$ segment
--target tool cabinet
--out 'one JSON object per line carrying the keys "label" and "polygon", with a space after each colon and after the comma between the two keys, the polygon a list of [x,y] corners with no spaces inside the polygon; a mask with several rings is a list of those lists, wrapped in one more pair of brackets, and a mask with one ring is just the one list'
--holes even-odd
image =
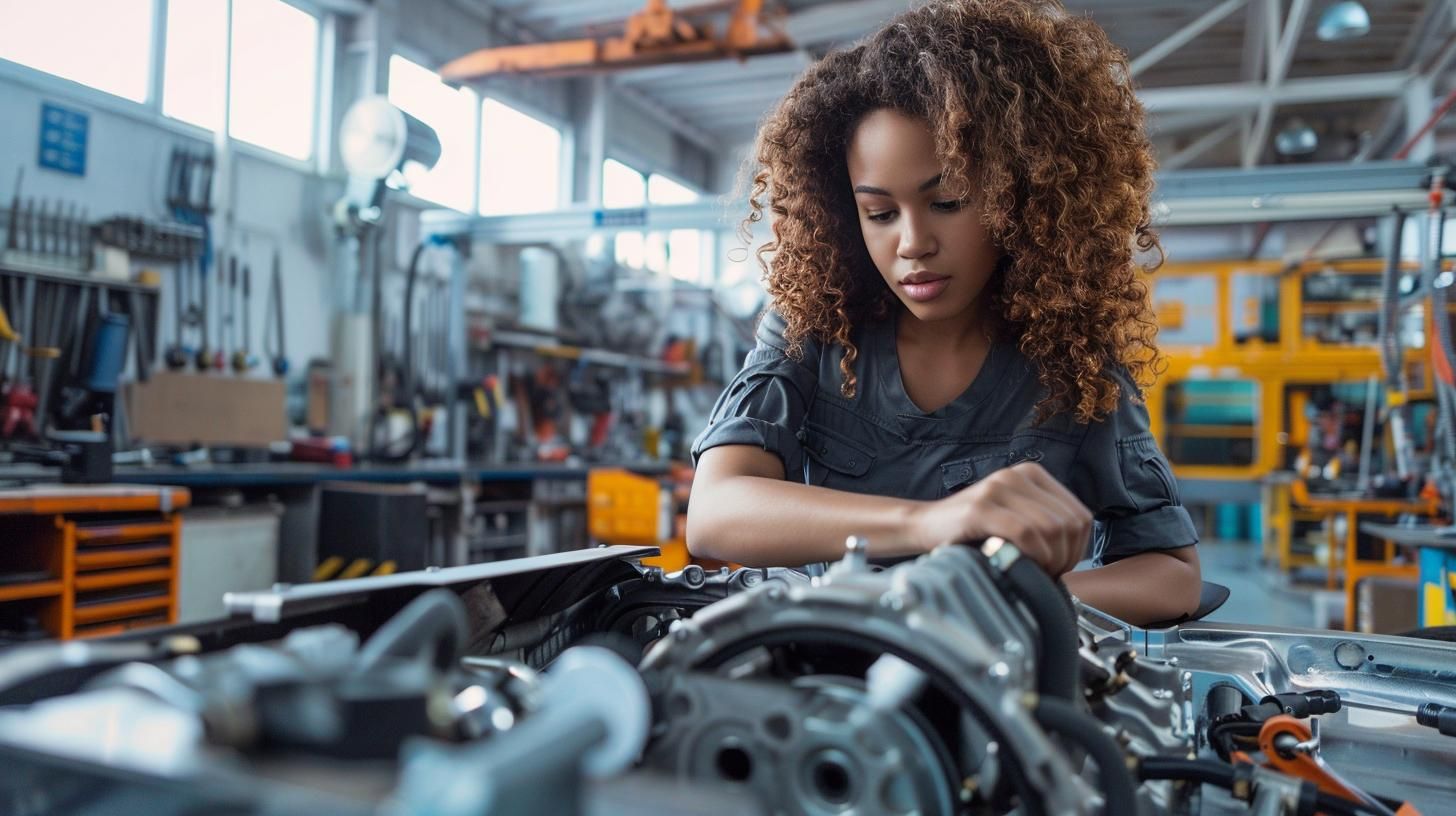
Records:
{"label": "tool cabinet", "polygon": [[134,628],[172,623],[177,620],[179,547],[182,520],[179,511],[191,502],[187,489],[168,487],[41,487],[0,491],[0,643],[47,638],[65,639],[113,634]]}

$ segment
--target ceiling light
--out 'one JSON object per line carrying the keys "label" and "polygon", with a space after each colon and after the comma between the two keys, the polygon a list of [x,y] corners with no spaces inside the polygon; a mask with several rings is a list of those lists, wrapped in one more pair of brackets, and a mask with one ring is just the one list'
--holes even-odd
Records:
{"label": "ceiling light", "polygon": [[1350,40],[1362,37],[1370,31],[1371,24],[1369,14],[1363,5],[1355,0],[1345,0],[1331,5],[1322,13],[1317,28],[1317,36],[1321,41],[1330,42]]}
{"label": "ceiling light", "polygon": [[1314,153],[1318,146],[1318,136],[1311,127],[1299,119],[1292,119],[1286,127],[1276,134],[1274,144],[1276,152],[1283,156],[1306,156]]}

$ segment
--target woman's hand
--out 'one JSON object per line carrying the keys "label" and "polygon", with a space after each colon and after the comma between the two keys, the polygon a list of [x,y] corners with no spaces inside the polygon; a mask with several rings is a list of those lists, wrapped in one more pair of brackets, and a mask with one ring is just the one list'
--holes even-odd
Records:
{"label": "woman's hand", "polygon": [[943,543],[998,536],[1012,543],[1055,578],[1069,571],[1082,559],[1091,534],[1093,516],[1080,500],[1036,462],[1024,462],[994,472],[975,484],[951,496],[919,506],[911,513],[910,536],[917,549],[927,551]]}

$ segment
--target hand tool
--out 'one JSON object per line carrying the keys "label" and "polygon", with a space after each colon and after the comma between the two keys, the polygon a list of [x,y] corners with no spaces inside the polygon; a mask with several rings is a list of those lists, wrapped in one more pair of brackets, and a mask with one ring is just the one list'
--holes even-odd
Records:
{"label": "hand tool", "polygon": [[[0,430],[0,434],[8,438],[14,438],[19,432],[33,438],[36,434],[35,421],[36,395],[30,385],[26,368],[31,349],[27,347],[25,355],[17,355],[17,365],[15,373],[3,389],[4,417]],[[30,342],[34,342],[35,314],[35,294],[36,278],[30,277],[23,282],[18,319],[19,323],[18,332],[24,338],[28,333],[31,337]]]}
{"label": "hand tool", "polygon": [[186,309],[183,304],[186,299],[186,281],[189,271],[187,261],[180,261],[174,267],[176,286],[174,294],[174,331],[173,342],[165,352],[165,363],[170,370],[177,371],[186,367],[189,361],[189,356],[184,345],[184,328],[187,322]]}
{"label": "hand tool", "polygon": [[242,373],[252,369],[256,364],[256,360],[251,352],[251,280],[250,264],[246,262],[242,265],[241,278],[242,318],[242,344],[233,354],[233,367],[235,372]]}
{"label": "hand tool", "polygon": [[214,156],[210,152],[203,155],[200,160],[201,190],[197,200],[191,204],[192,209],[201,214],[204,218],[212,213],[211,197],[213,177],[215,166]]}
{"label": "hand tool", "polygon": [[156,325],[146,298],[141,292],[134,290],[127,292],[127,312],[132,323],[135,327],[133,348],[135,353],[136,375],[139,382],[149,381],[152,363],[155,357],[154,341]]}
{"label": "hand tool", "polygon": [[6,249],[13,251],[19,248],[18,240],[20,226],[21,204],[20,196],[23,178],[24,167],[22,165],[17,172],[16,182],[7,219]]}
{"label": "hand tool", "polygon": [[54,255],[53,235],[54,219],[49,212],[47,199],[41,198],[37,216],[38,226],[38,240],[37,253],[43,255]]}
{"label": "hand tool", "polygon": [[36,203],[34,197],[28,197],[24,214],[25,222],[22,234],[24,245],[23,249],[27,252],[32,252],[36,251],[35,244],[35,238],[36,228],[35,217]]}
{"label": "hand tool", "polygon": [[280,378],[287,376],[289,365],[285,344],[283,298],[280,262],[280,253],[275,249],[273,259],[267,308],[265,317],[264,340],[265,352],[269,357],[274,375]]}
{"label": "hand tool", "polygon": [[[0,367],[4,368],[8,380],[8,373],[10,354],[13,347],[9,344],[18,344],[21,338],[10,323],[7,311],[4,305],[0,305],[0,348],[3,348],[3,353],[0,353]],[[14,298],[6,298],[13,304]],[[10,279],[6,279],[6,283],[10,283]]]}
{"label": "hand tool", "polygon": [[198,266],[199,271],[200,335],[199,345],[196,354],[196,366],[199,372],[204,372],[210,368],[213,360],[212,352],[209,346],[209,319],[208,284],[209,278],[206,261],[201,261]]}
{"label": "hand tool", "polygon": [[218,328],[218,346],[213,362],[214,367],[220,371],[225,372],[228,365],[227,351],[232,323],[231,300],[227,276],[224,271],[230,268],[234,281],[236,277],[237,257],[229,255],[227,267],[219,263],[218,272],[218,290],[215,298],[219,313]]}
{"label": "hand tool", "polygon": [[31,351],[36,369],[36,381],[37,403],[35,415],[36,436],[43,436],[47,425],[52,381],[56,362],[61,356],[62,350],[61,339],[64,317],[69,298],[70,287],[56,285],[48,287],[50,291],[41,299],[44,306],[38,309],[38,314],[43,316],[43,322],[38,324],[34,332],[39,345]]}

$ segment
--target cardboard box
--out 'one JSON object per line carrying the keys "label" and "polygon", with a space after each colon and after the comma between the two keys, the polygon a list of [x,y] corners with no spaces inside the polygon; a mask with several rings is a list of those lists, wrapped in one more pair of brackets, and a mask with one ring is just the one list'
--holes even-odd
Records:
{"label": "cardboard box", "polygon": [[130,383],[125,387],[130,434],[134,441],[147,444],[261,446],[287,438],[286,391],[284,382],[274,379],[253,379],[154,371],[148,383]]}

